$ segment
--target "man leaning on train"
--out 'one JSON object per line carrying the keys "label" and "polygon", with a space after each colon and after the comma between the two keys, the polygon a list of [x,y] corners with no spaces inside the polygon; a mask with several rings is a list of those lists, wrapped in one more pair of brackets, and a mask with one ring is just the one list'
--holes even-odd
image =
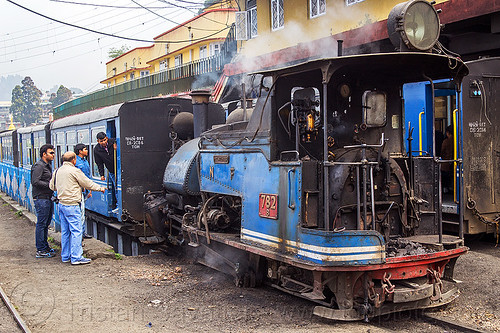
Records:
{"label": "man leaning on train", "polygon": [[104,166],[108,170],[110,190],[112,195],[112,200],[111,205],[113,210],[116,214],[117,207],[116,190],[116,158],[115,154],[117,147],[115,139],[109,138],[107,136],[104,132],[99,132],[96,136],[98,143],[94,147],[94,159],[96,164],[98,168],[99,175],[101,176],[101,180],[105,180],[105,175]]}

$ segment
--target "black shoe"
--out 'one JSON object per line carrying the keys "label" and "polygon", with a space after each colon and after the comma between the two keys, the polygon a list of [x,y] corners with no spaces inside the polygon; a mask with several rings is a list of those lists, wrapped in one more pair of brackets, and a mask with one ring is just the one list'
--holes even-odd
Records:
{"label": "black shoe", "polygon": [[89,239],[94,237],[90,235],[89,235],[85,233],[84,235],[83,233],[83,238],[85,239]]}
{"label": "black shoe", "polygon": [[36,254],[36,258],[50,258],[54,256],[53,254],[47,251],[37,251]]}

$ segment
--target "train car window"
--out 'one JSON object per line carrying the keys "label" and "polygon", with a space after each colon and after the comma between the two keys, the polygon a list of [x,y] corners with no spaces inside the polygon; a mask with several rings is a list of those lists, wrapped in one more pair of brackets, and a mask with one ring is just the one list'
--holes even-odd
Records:
{"label": "train car window", "polygon": [[64,145],[64,133],[60,132],[61,133],[56,133],[56,144],[59,145]]}
{"label": "train car window", "polygon": [[39,156],[39,150],[41,146],[40,143],[42,140],[42,138],[37,135],[39,134],[34,134],[34,140],[33,152],[34,162],[35,162],[39,159],[38,154]]}
{"label": "train car window", "polygon": [[362,122],[368,127],[378,127],[385,126],[386,122],[387,112],[386,104],[387,98],[385,92],[366,90],[362,97],[363,117]]}
{"label": "train car window", "polygon": [[93,148],[97,143],[97,133],[102,132],[106,133],[106,127],[104,126],[99,126],[101,127],[96,127],[91,129],[91,143],[89,151],[91,158],[91,162],[90,160],[92,175],[94,177],[100,177],[97,166],[94,162],[93,149]]}
{"label": "train car window", "polygon": [[66,135],[66,143],[68,144],[75,145],[77,140],[77,136],[76,132],[67,132]]}
{"label": "train car window", "polygon": [[78,143],[82,143],[88,146],[90,142],[89,137],[89,132],[86,128],[86,130],[81,130],[77,131],[77,141]]}

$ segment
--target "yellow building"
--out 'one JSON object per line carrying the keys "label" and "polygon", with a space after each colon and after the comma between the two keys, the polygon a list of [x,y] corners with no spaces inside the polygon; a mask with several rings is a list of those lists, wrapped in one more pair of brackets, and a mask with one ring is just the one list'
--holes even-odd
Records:
{"label": "yellow building", "polygon": [[149,46],[135,48],[111,60],[106,65],[107,78],[100,82],[107,85],[107,87],[113,86],[142,76],[149,75],[152,71],[151,66],[147,64],[148,59],[150,59],[151,50],[153,49],[153,45]]}
{"label": "yellow building", "polygon": [[[337,40],[343,40],[345,48],[349,49],[371,42],[387,38],[386,20],[391,10],[395,5],[404,1],[398,0],[242,0],[239,7],[246,10],[236,12],[236,39],[240,41],[238,51],[240,59],[236,64],[227,66],[226,73],[233,74],[264,68],[311,57],[337,56]],[[438,5],[448,0],[437,0]]]}
{"label": "yellow building", "polygon": [[[109,87],[148,75],[163,72],[171,78],[195,75],[205,66],[209,66],[213,57],[220,53],[224,41],[234,22],[235,2],[222,1],[214,4],[206,9],[200,14],[154,38],[154,44],[146,47],[139,47],[131,50],[118,57],[113,59],[106,64],[106,79],[100,82]],[[166,71],[170,69],[174,69],[170,74]],[[199,61],[203,59],[208,61]]]}

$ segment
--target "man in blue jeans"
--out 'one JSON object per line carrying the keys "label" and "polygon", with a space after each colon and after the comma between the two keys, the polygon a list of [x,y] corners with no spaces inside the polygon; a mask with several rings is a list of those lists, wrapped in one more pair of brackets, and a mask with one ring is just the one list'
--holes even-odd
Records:
{"label": "man in blue jeans", "polygon": [[48,236],[48,228],[51,222],[53,211],[53,203],[51,199],[53,192],[49,187],[49,183],[52,176],[52,162],[54,158],[54,147],[49,144],[45,144],[40,149],[40,153],[41,159],[34,164],[31,169],[31,173],[32,195],[34,202],[37,219],[35,234],[36,248],[37,249],[36,258],[45,258],[53,256],[54,250],[50,248],[47,240]]}
{"label": "man in blue jeans", "polygon": [[92,260],[83,257],[81,212],[80,203],[82,199],[82,187],[89,190],[105,192],[105,187],[101,187],[86,177],[82,171],[75,166],[76,162],[76,154],[73,152],[66,152],[62,157],[63,164],[56,172],[50,181],[49,188],[57,192],[57,198],[59,199],[58,208],[59,216],[61,224],[61,258],[63,262],[71,262],[72,265],[87,264]]}

